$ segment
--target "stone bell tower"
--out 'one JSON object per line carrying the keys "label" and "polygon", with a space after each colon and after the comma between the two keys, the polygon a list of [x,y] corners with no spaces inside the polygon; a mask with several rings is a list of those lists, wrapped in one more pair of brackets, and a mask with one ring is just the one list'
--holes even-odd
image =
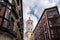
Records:
{"label": "stone bell tower", "polygon": [[32,33],[33,27],[33,20],[31,20],[30,16],[26,23],[27,29],[27,40],[30,40],[30,37]]}

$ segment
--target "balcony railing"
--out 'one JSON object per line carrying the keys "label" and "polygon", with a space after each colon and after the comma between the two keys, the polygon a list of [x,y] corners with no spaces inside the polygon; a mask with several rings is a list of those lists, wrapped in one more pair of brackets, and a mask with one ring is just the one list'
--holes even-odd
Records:
{"label": "balcony railing", "polygon": [[[6,32],[16,37],[17,34],[16,34],[17,33],[12,30],[14,28],[10,29],[11,25],[10,24],[12,24],[10,23],[11,21],[7,19],[5,17],[0,16],[1,19],[3,19],[3,23],[0,20],[1,24],[0,24],[0,29],[1,31]],[[12,26],[12,27],[14,27]],[[1,24],[2,24],[2,25]]]}
{"label": "balcony railing", "polygon": [[52,25],[50,23],[50,28],[55,28],[56,30],[56,28],[60,29],[60,23]]}
{"label": "balcony railing", "polygon": [[[0,19],[1,17],[2,21],[0,21],[1,22],[0,26],[0,30],[4,31],[5,32],[9,33],[14,36],[16,37],[16,34],[13,30],[13,26],[11,25],[13,25],[10,20],[11,19],[5,18],[5,12],[4,14],[3,12],[3,16],[0,16]],[[10,4],[8,0],[4,0],[4,2],[0,2],[1,5],[3,5],[3,7],[7,8],[5,9],[4,13],[6,10],[7,9],[9,9],[12,15],[17,19],[19,18],[18,15],[18,14],[15,9],[15,5],[14,7],[11,3]],[[11,8],[11,9],[8,7],[9,5]],[[8,14],[10,13],[6,13]],[[7,15],[9,16],[11,15]],[[6,3],[6,4],[5,5],[5,3]],[[22,21],[22,20],[21,19],[21,21]],[[21,25],[22,25],[22,24],[21,23]]]}
{"label": "balcony railing", "polygon": [[[6,12],[6,9],[2,9],[2,10],[5,10],[2,13],[0,13],[0,29],[1,31],[11,34],[11,35],[16,37],[17,36],[16,33],[8,27],[11,27],[10,25],[11,23],[10,23],[11,21],[8,19],[8,17],[7,18],[5,16],[8,16],[8,15],[5,15],[6,13],[5,12]],[[7,7],[8,10],[8,7],[4,4],[4,2],[0,2],[0,4],[2,6],[2,8],[4,7],[6,8]],[[7,14],[9,14],[8,12]],[[12,26],[12,27],[14,27]],[[9,9],[10,10],[10,9]],[[13,28],[12,29],[13,29]]]}
{"label": "balcony railing", "polygon": [[60,16],[58,15],[51,15],[53,16],[49,16],[48,19],[52,19],[57,18]]}

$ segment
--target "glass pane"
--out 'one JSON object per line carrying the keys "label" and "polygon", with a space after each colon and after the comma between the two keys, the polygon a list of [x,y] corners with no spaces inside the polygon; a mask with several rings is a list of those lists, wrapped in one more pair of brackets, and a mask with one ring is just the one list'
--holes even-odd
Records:
{"label": "glass pane", "polygon": [[52,10],[48,12],[48,18],[53,18],[53,17],[58,15],[57,10]]}
{"label": "glass pane", "polygon": [[9,22],[8,21],[4,19],[3,26],[3,27],[8,28],[9,26]]}

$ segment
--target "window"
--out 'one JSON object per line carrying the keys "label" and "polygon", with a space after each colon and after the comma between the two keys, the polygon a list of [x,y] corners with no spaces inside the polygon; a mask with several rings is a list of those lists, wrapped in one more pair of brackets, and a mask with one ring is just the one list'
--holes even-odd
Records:
{"label": "window", "polygon": [[18,5],[19,5],[19,0],[16,0]]}
{"label": "window", "polygon": [[46,35],[46,39],[49,39],[49,37],[47,33],[44,35]]}
{"label": "window", "polygon": [[27,25],[30,25],[30,22],[27,22]]}
{"label": "window", "polygon": [[9,29],[13,30],[14,24],[14,20],[11,16],[10,25]]}
{"label": "window", "polygon": [[30,30],[30,28],[27,29]]}
{"label": "window", "polygon": [[32,31],[32,28],[31,29]]}
{"label": "window", "polygon": [[58,31],[59,30],[55,29],[51,29],[51,37],[53,38],[57,38],[58,36],[57,30]]}
{"label": "window", "polygon": [[16,5],[14,1],[14,0],[12,2],[13,7],[14,5],[13,9],[17,10],[16,9]]}
{"label": "window", "polygon": [[0,11],[1,13],[1,9],[2,7],[0,3],[0,5]]}
{"label": "window", "polygon": [[22,12],[19,10],[19,15],[22,16],[20,13]]}
{"label": "window", "polygon": [[23,13],[22,15],[21,10],[19,10],[19,16],[22,17]]}
{"label": "window", "polygon": [[21,23],[23,21],[21,17],[20,20]]}
{"label": "window", "polygon": [[44,27],[44,31],[47,32],[46,25],[45,23],[43,26]]}
{"label": "window", "polygon": [[54,38],[54,34],[52,29],[51,31],[51,35],[53,39]]}
{"label": "window", "polygon": [[32,25],[32,22],[31,23]]}
{"label": "window", "polygon": [[50,27],[52,27],[52,22],[50,20],[49,23]]}
{"label": "window", "polygon": [[46,21],[43,27],[44,27],[45,38],[48,39],[49,39],[48,34],[47,28],[47,24]]}
{"label": "window", "polygon": [[56,10],[51,10],[53,11],[49,11],[48,14],[48,18],[52,18],[53,16],[58,14]]}
{"label": "window", "polygon": [[0,11],[1,13],[1,9],[2,11],[4,7],[1,3],[0,6]]}
{"label": "window", "polygon": [[18,21],[17,26],[18,24],[18,28],[20,28],[20,23]]}

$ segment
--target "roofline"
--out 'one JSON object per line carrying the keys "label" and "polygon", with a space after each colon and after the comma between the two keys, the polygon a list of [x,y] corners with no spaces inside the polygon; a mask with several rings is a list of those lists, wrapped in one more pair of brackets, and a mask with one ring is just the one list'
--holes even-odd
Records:
{"label": "roofline", "polygon": [[53,8],[56,8],[59,15],[58,8],[56,5],[55,7],[47,8],[44,10],[36,26],[33,32],[34,32],[36,28],[39,23],[39,21],[40,21],[42,17],[45,12],[46,11]]}

